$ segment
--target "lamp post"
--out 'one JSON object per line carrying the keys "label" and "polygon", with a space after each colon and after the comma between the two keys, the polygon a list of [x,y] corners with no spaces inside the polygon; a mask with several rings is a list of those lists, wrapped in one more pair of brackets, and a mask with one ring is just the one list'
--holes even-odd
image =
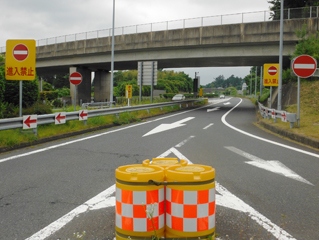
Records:
{"label": "lamp post", "polygon": [[113,87],[114,71],[114,30],[115,14],[115,0],[113,0],[113,11],[112,28],[112,45],[111,62],[111,75],[110,92],[110,102],[113,102]]}
{"label": "lamp post", "polygon": [[283,14],[284,0],[281,0],[280,26],[280,34],[279,59],[279,80],[278,93],[278,97],[277,110],[281,110],[282,92],[282,81],[283,57]]}

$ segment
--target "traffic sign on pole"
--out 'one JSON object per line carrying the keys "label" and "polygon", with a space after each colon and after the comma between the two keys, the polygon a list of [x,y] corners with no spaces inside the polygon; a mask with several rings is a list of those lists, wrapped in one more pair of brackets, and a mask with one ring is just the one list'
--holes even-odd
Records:
{"label": "traffic sign on pole", "polygon": [[294,73],[299,77],[303,78],[307,78],[311,76],[315,73],[317,66],[317,60],[312,57],[308,55],[300,55],[292,60],[292,68]]}
{"label": "traffic sign on pole", "polygon": [[73,85],[79,85],[82,81],[82,76],[81,74],[77,72],[73,72],[71,75],[70,73],[69,80]]}
{"label": "traffic sign on pole", "polygon": [[6,45],[5,78],[8,80],[35,80],[36,53],[36,44],[35,40],[7,40]]}
{"label": "traffic sign on pole", "polygon": [[80,110],[79,113],[79,120],[82,121],[86,121],[88,118],[88,110]]}
{"label": "traffic sign on pole", "polygon": [[264,86],[278,86],[279,82],[279,64],[272,63],[274,64],[264,64],[264,68],[263,83]]}
{"label": "traffic sign on pole", "polygon": [[125,93],[126,97],[126,98],[131,99],[132,97],[132,85],[126,85],[126,95]]}

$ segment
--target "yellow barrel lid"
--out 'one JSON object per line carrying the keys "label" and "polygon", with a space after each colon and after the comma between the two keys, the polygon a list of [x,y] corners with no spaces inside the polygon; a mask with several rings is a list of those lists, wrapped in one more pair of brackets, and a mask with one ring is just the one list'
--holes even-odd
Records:
{"label": "yellow barrel lid", "polygon": [[143,161],[143,165],[144,164],[148,165],[147,164],[160,166],[164,168],[170,166],[178,164],[176,165],[181,165],[186,166],[188,162],[186,160],[182,159],[178,160],[178,158],[153,158],[151,162],[150,161],[149,159]]}
{"label": "yellow barrel lid", "polygon": [[131,165],[121,166],[117,168],[115,172],[116,174],[116,179],[128,182],[147,182],[150,180],[159,181],[163,181],[164,179],[164,169],[158,166],[152,166],[146,165],[142,164],[144,165]]}
{"label": "yellow barrel lid", "polygon": [[210,166],[202,165],[197,165],[193,164],[195,165],[180,166],[176,165],[168,167],[165,170],[166,180],[169,182],[175,181],[180,182],[190,182],[195,181],[193,182],[202,181],[207,181],[211,180],[215,178],[215,169]]}

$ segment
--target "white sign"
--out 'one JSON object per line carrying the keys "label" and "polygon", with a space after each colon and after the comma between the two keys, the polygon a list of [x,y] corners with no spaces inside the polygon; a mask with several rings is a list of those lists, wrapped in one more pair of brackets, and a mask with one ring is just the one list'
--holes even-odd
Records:
{"label": "white sign", "polygon": [[80,110],[79,113],[79,119],[80,121],[84,121],[88,119],[88,110]]}
{"label": "white sign", "polygon": [[23,129],[26,129],[37,128],[37,115],[27,115],[23,116]]}
{"label": "white sign", "polygon": [[57,112],[59,113],[55,113],[55,122],[56,126],[58,124],[65,124],[66,122],[66,112]]}

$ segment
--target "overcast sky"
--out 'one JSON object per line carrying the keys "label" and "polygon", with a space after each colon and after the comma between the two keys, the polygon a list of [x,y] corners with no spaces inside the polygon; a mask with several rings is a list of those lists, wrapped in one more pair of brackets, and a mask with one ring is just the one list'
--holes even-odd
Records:
{"label": "overcast sky", "polygon": [[[111,28],[112,22],[113,0],[4,0],[0,0],[1,13],[0,16],[0,47],[5,46],[8,39],[33,39],[37,40],[71,34]],[[270,5],[267,0],[157,0],[116,0],[115,7],[115,27],[119,27],[173,20],[240,13],[245,12],[252,12],[269,10]],[[175,70],[178,71],[183,71],[193,77],[196,71],[200,73],[202,85],[212,82],[218,75],[224,75],[226,79],[233,74],[239,77],[243,77],[249,74],[249,67],[242,67],[232,68],[191,68]],[[224,21],[240,17],[235,15],[226,17]],[[253,16],[253,14],[248,14],[244,16]]]}

